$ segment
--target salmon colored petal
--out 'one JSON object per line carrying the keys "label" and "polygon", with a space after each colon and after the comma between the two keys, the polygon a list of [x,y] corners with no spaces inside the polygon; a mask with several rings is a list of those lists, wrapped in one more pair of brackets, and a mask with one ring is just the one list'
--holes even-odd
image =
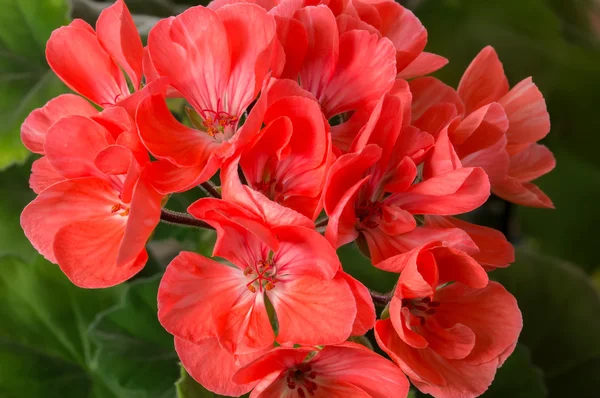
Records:
{"label": "salmon colored petal", "polygon": [[478,262],[470,256],[460,250],[450,247],[440,246],[429,250],[434,255],[439,274],[439,284],[451,282],[459,282],[473,288],[484,288],[488,283],[488,275]]}
{"label": "salmon colored petal", "polygon": [[510,167],[508,173],[511,177],[523,182],[528,182],[536,179],[546,174],[555,168],[556,164],[556,161],[551,151],[545,146],[537,144],[532,144],[524,150],[510,158]]}
{"label": "salmon colored petal", "polygon": [[476,337],[472,330],[465,326],[460,324],[456,324],[450,327],[446,328],[441,327],[435,320],[435,318],[431,318],[427,320],[426,326],[422,328],[421,335],[426,339],[428,343],[427,347],[434,351],[438,354],[448,359],[464,359],[472,351],[475,344]]}
{"label": "salmon colored petal", "polygon": [[160,221],[162,195],[160,194],[151,186],[146,174],[142,174],[135,186],[131,200],[128,220],[123,239],[117,257],[117,265],[120,266],[130,261],[144,248],[152,233]]}
{"label": "salmon colored petal", "polygon": [[436,54],[426,52],[422,52],[409,64],[398,73],[397,78],[408,79],[422,76],[430,74],[442,68],[449,62],[448,59]]}
{"label": "salmon colored petal", "polygon": [[229,353],[220,346],[217,339],[213,337],[204,339],[197,344],[175,337],[175,348],[184,368],[192,377],[205,388],[216,394],[228,396],[240,396],[245,394],[253,388],[256,382],[241,384],[234,383],[231,378],[243,363],[238,362],[241,356],[234,356]]}
{"label": "salmon colored petal", "polygon": [[150,163],[148,174],[150,180],[157,191],[163,194],[168,194],[176,192],[183,192],[193,188],[199,184],[208,180],[215,174],[222,162],[220,158],[211,157],[207,164],[199,164],[189,167],[179,167],[165,160]]}
{"label": "salmon colored petal", "polygon": [[555,208],[550,198],[537,186],[529,182],[521,182],[515,178],[507,176],[501,182],[494,185],[492,191],[496,195],[510,202],[525,206],[540,208]]}
{"label": "salmon colored petal", "polygon": [[340,35],[339,44],[340,51],[336,66],[335,72],[322,96],[316,96],[320,100],[325,116],[329,118],[341,113],[356,109],[371,101],[379,99],[386,91],[392,87],[396,73],[395,67],[394,48],[389,40],[364,31],[353,30]]}
{"label": "salmon colored petal", "polygon": [[339,200],[332,212],[328,213],[329,217],[325,233],[325,236],[333,247],[338,248],[355,240],[359,234],[355,227],[356,221],[355,209],[353,203],[356,199],[357,194],[364,184],[368,182],[370,176],[366,176],[347,190]]}
{"label": "salmon colored petal", "polygon": [[51,126],[57,121],[65,116],[78,115],[90,117],[99,112],[86,100],[79,96],[71,94],[63,94],[51,100],[42,107],[32,111],[22,124],[21,129],[21,139],[26,148],[35,153],[44,154],[44,145],[46,133]]}
{"label": "salmon colored petal", "polygon": [[[403,307],[402,302],[398,297],[394,296],[390,302],[389,308],[390,318],[399,337],[407,344],[415,348],[427,348],[429,343],[420,333],[422,333],[423,326],[414,326],[411,322],[411,315],[409,309],[405,307]],[[417,330],[413,330],[414,327]]]}
{"label": "salmon colored petal", "polygon": [[344,382],[359,388],[372,398],[404,397],[408,395],[409,385],[408,381],[397,366],[390,361],[371,351],[356,348],[337,346],[329,346],[322,349],[310,363],[318,373],[322,373],[335,382]]}
{"label": "salmon colored petal", "polygon": [[143,99],[139,105],[136,118],[140,136],[144,144],[155,157],[167,160],[177,166],[185,167],[208,164],[219,148],[219,143],[205,132],[187,127],[177,121],[169,110],[163,97],[159,95],[151,95]]}
{"label": "salmon colored petal", "polygon": [[80,20],[76,20],[70,25],[56,29],[52,34],[47,44],[46,51],[46,56],[48,63],[52,69],[67,86],[99,105],[104,107],[114,104],[129,94],[126,80],[119,67],[102,47],[90,26]]}
{"label": "salmon colored petal", "polygon": [[379,29],[382,35],[390,39],[396,49],[396,61],[397,71],[401,72],[415,60],[424,49],[427,41],[427,31],[416,16],[409,10],[394,2],[384,2],[375,3],[381,17],[381,25]]}
{"label": "salmon colored petal", "polygon": [[111,145],[98,152],[94,160],[95,166],[101,171],[106,174],[112,175],[127,174],[132,160],[132,155],[130,149],[117,145]]}
{"label": "salmon colored petal", "polygon": [[220,100],[226,89],[231,66],[231,58],[228,38],[226,30],[218,15],[214,11],[199,6],[190,8],[176,17],[161,20],[150,31],[148,39],[148,50],[153,64],[160,75],[168,77],[170,85],[180,92],[198,112],[207,109],[213,111],[222,110],[225,104],[220,104]]}
{"label": "salmon colored petal", "polygon": [[382,261],[394,256],[404,253],[433,241],[439,241],[448,246],[453,247],[471,254],[479,250],[467,233],[458,228],[430,228],[418,227],[410,231],[399,235],[393,236],[386,235],[379,229],[369,229],[363,232],[368,244],[372,262],[376,267],[393,272],[402,272],[400,266]]}
{"label": "salmon colored petal", "polygon": [[414,79],[409,82],[411,92],[413,96],[412,109],[412,117],[415,125],[419,126],[419,120],[425,113],[428,109],[435,105],[443,103],[449,103],[455,106],[458,114],[462,115],[465,109],[461,99],[458,94],[454,89],[435,78],[431,77],[423,77]]}
{"label": "salmon colored petal", "polygon": [[295,18],[305,27],[308,44],[302,67],[300,70],[299,79],[301,86],[311,92],[315,97],[319,99],[324,95],[326,88],[334,74],[339,53],[339,37],[335,17],[329,8],[323,5],[313,7],[306,7],[301,9],[295,14]]}
{"label": "salmon colored petal", "polygon": [[439,133],[436,139],[434,147],[428,153],[423,169],[423,178],[427,180],[456,170],[462,168],[462,164],[460,159],[457,154],[454,146],[450,140],[448,134],[448,128],[443,128]]}
{"label": "salmon colored petal", "polygon": [[135,91],[140,88],[142,77],[142,69],[143,47],[142,42],[132,17],[124,1],[118,0],[113,5],[104,9],[101,13],[96,24],[98,40],[102,46],[110,55],[125,71],[131,80]]}
{"label": "salmon colored petal", "polygon": [[77,221],[64,226],[57,232],[54,242],[54,251],[57,262],[61,269],[74,284],[80,287],[90,288],[111,287],[131,278],[143,268],[148,258],[147,252],[143,248],[130,262],[117,266],[116,259],[119,246],[122,240],[126,220],[116,213],[109,218],[100,220],[84,221]]}
{"label": "salmon colored petal", "polygon": [[469,167],[480,167],[485,171],[489,178],[492,186],[503,180],[506,175],[509,171],[510,158],[506,150],[506,138],[503,134],[497,141],[489,146],[471,153],[461,158],[462,166]]}
{"label": "salmon colored petal", "polygon": [[247,289],[244,282],[238,290],[221,294],[225,296],[219,302],[214,304],[212,309],[215,322],[215,332],[221,346],[225,350],[233,354],[245,354],[267,349],[273,345],[275,337],[265,305],[263,292],[253,293]]}
{"label": "salmon colored petal", "polygon": [[324,280],[329,280],[335,276],[341,265],[335,250],[324,237],[313,229],[295,226],[280,226],[272,229],[279,240],[279,250],[273,255],[273,262],[277,268],[277,273],[278,277],[294,278],[305,275]]}
{"label": "salmon colored petal", "polygon": [[379,345],[395,362],[399,364],[403,372],[408,375],[414,385],[422,392],[442,397],[475,396],[481,395],[489,386],[494,378],[497,368],[497,360],[477,365],[470,364],[463,360],[452,360],[446,359],[430,350],[421,350],[413,348],[404,343],[395,332],[389,320],[376,322],[375,335]]}
{"label": "salmon colored petal", "polygon": [[537,141],[545,137],[550,130],[550,121],[544,98],[538,87],[533,83],[531,78],[527,78],[520,82],[498,101],[504,108],[509,120],[509,127],[507,133],[508,144],[507,149],[511,155],[517,153],[529,144]]}
{"label": "salmon colored petal", "polygon": [[230,71],[226,92],[221,96],[227,99],[227,111],[233,115],[240,115],[255,98],[260,90],[265,76],[270,66],[276,44],[278,44],[276,34],[276,24],[274,18],[267,14],[266,10],[256,5],[240,3],[221,7],[216,12],[222,23],[227,35],[229,52],[231,58]]}
{"label": "salmon colored petal", "polygon": [[[359,388],[349,383],[335,380],[325,380],[316,384],[316,389],[314,392],[315,396],[320,396],[321,393],[323,397],[339,398],[353,397],[360,398],[368,398],[372,396]],[[280,377],[268,385],[264,385],[261,383],[255,388],[256,394],[254,392],[251,394],[251,398],[279,398],[295,391],[298,389],[290,390],[287,385],[287,377]]]}
{"label": "salmon colored petal", "polygon": [[346,282],[341,278],[336,278],[326,281],[305,276],[277,283],[273,289],[267,291],[267,295],[274,307],[280,329],[276,338],[281,345],[292,344],[317,345],[336,344],[345,341],[351,334],[357,311],[352,292]]}
{"label": "salmon colored petal", "polygon": [[181,252],[168,266],[159,286],[158,297],[158,318],[164,328],[170,333],[180,338],[199,344],[206,338],[214,335],[215,327],[212,309],[220,301],[228,300],[230,296],[245,291],[249,293],[244,285],[245,281],[243,274],[239,269],[215,262],[195,253],[187,252]]}
{"label": "salmon colored petal", "polygon": [[490,195],[490,186],[488,178],[484,171],[479,168],[461,168],[437,176],[415,185],[405,194],[395,194],[388,199],[388,203],[398,205],[405,210],[415,214],[455,215],[470,211],[482,205]]}
{"label": "salmon colored petal", "polygon": [[163,97],[167,96],[167,92],[171,95],[172,90],[168,83],[168,78],[163,77],[149,82],[142,89],[117,102],[116,106],[125,109],[132,119],[135,119],[137,108],[142,99],[150,95],[159,95]]}
{"label": "salmon colored petal", "polygon": [[357,308],[357,314],[353,324],[352,335],[355,336],[361,336],[365,334],[374,327],[376,318],[375,307],[368,288],[350,275],[340,270],[338,273],[347,283],[351,290],[355,300]]}
{"label": "salmon colored petal", "polygon": [[44,190],[55,183],[65,180],[65,178],[55,170],[49,162],[47,157],[43,156],[32,163],[32,172],[29,180],[29,184],[32,190],[37,194],[41,193]]}
{"label": "salmon colored petal", "polygon": [[67,180],[56,183],[44,190],[39,196],[26,206],[21,215],[21,225],[26,235],[36,250],[50,261],[56,263],[53,246],[54,239],[58,230],[72,222],[83,220],[94,220],[103,219],[110,216],[112,207],[119,202],[118,193],[106,181],[96,178],[83,178],[81,179]]}
{"label": "salmon colored petal", "polygon": [[336,20],[338,28],[340,34],[353,30],[364,30],[374,34],[381,35],[381,33],[373,26],[357,18],[359,17],[346,14],[342,14],[337,16],[336,15]]}
{"label": "salmon colored petal", "polygon": [[459,283],[452,284],[441,289],[436,293],[436,300],[442,304],[436,309],[435,319],[443,326],[447,326],[455,324],[461,324],[470,328],[476,334],[476,340],[474,348],[465,360],[472,364],[479,364],[494,360],[517,341],[522,328],[522,317],[515,298],[499,283],[491,281],[484,289],[473,289]]}
{"label": "salmon colored petal", "polygon": [[515,261],[515,255],[514,248],[502,233],[494,229],[469,223],[454,217],[431,216],[425,216],[425,225],[429,227],[444,228],[458,227],[467,233],[479,249],[479,253],[472,253],[471,256],[475,259],[487,270],[492,270],[498,267],[505,267]]}
{"label": "salmon colored petal", "polygon": [[221,168],[222,194],[224,200],[235,203],[262,218],[267,226],[272,227],[283,225],[296,225],[310,228],[314,227],[312,220],[293,210],[270,200],[262,194],[253,190],[249,187],[243,185],[239,179],[237,161],[234,160],[227,163]]}
{"label": "salmon colored petal", "polygon": [[509,85],[502,65],[493,47],[487,46],[475,57],[463,75],[458,87],[458,93],[465,104],[466,113],[468,114],[483,106],[492,102],[496,102],[509,91]]}
{"label": "salmon colored petal", "polygon": [[107,136],[108,132],[104,128],[87,117],[81,116],[68,116],[55,123],[48,131],[45,144],[45,151],[49,162],[56,171],[67,178],[72,178],[92,176],[98,176],[100,173],[95,164],[96,155],[108,146]]}
{"label": "salmon colored petal", "polygon": [[472,152],[476,149],[487,146],[491,143],[498,140],[498,135],[503,135],[509,127],[509,122],[506,114],[500,103],[495,102],[482,106],[470,114],[463,120],[456,127],[452,129],[450,134],[453,144],[462,146],[465,145],[468,147],[463,150],[466,154]]}
{"label": "salmon colored petal", "polygon": [[234,382],[241,384],[245,384],[261,380],[274,373],[276,374],[303,362],[303,361],[312,350],[308,348],[294,348],[276,347],[253,361],[244,365],[234,374],[233,378]]}
{"label": "salmon colored petal", "polygon": [[237,204],[212,198],[202,198],[191,205],[188,209],[189,213],[213,226],[217,232],[217,239],[213,251],[213,255],[225,258],[243,270],[248,266],[254,266],[258,260],[265,260],[269,250],[276,251],[279,247],[279,243],[274,232],[268,227],[260,216]]}

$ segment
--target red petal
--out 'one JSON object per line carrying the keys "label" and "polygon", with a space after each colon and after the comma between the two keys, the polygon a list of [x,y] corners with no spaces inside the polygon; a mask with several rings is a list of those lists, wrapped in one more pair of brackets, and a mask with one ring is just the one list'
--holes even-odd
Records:
{"label": "red petal", "polygon": [[205,388],[216,394],[230,396],[240,396],[245,394],[253,388],[256,382],[241,384],[234,383],[231,379],[234,374],[244,364],[238,361],[246,356],[234,356],[230,354],[219,345],[217,338],[207,338],[197,344],[175,337],[175,348],[184,368],[193,378]]}
{"label": "red petal", "polygon": [[44,146],[46,131],[57,121],[63,117],[71,115],[78,115],[90,117],[99,112],[86,100],[79,96],[71,94],[63,94],[51,100],[42,107],[32,111],[21,126],[21,138],[25,146],[31,151],[35,153],[44,154]]}
{"label": "red petal", "polygon": [[357,313],[356,305],[351,291],[346,282],[340,278],[335,278],[329,281],[321,280],[306,276],[278,283],[267,294],[275,310],[279,326],[277,341],[281,344],[293,344],[316,345],[336,344],[345,341],[351,334],[355,317]]}
{"label": "red petal", "polygon": [[245,384],[261,380],[272,374],[276,374],[301,363],[307,356],[312,349],[306,348],[300,348],[296,349],[292,348],[277,347],[253,361],[243,366],[234,374],[233,378],[234,382],[241,384]]}
{"label": "red petal", "polygon": [[504,108],[509,120],[509,127],[507,133],[508,144],[507,149],[511,155],[516,153],[528,146],[528,144],[533,143],[545,137],[550,130],[550,121],[544,98],[537,86],[533,83],[531,78],[527,78],[519,83],[514,87],[503,97],[498,101]]}
{"label": "red petal", "polygon": [[139,89],[142,78],[142,67],[143,47],[142,42],[132,17],[126,5],[123,0],[117,0],[113,5],[106,8],[101,12],[96,25],[98,40],[103,47],[118,64],[125,70],[132,82],[135,90]]}
{"label": "red petal", "polygon": [[[275,21],[273,17],[267,14],[266,10],[256,5],[239,3],[225,6],[218,9],[217,14],[221,21],[226,32],[229,51],[231,59],[230,72],[226,92],[219,93],[221,98],[226,98],[227,103],[222,105],[231,115],[240,115],[255,98],[260,90],[265,76],[271,64],[277,42]],[[205,54],[200,53],[204,59]],[[217,45],[223,46],[224,42]],[[213,47],[210,51],[214,51]]]}
{"label": "red petal", "polygon": [[413,78],[430,74],[442,68],[448,63],[447,59],[436,54],[426,52],[422,52],[409,64],[398,73],[397,77],[405,79]]}
{"label": "red petal", "polygon": [[43,156],[32,163],[32,173],[29,180],[29,184],[32,190],[37,194],[41,193],[44,190],[55,183],[65,180],[63,176],[56,171],[48,161],[47,157]]}
{"label": "red petal", "polygon": [[550,198],[537,186],[529,182],[521,182],[514,178],[507,176],[502,182],[495,184],[492,191],[496,195],[504,199],[513,203],[525,206],[540,208],[555,208]]}
{"label": "red petal", "polygon": [[344,112],[356,109],[371,101],[379,99],[393,84],[396,72],[395,67],[394,48],[391,42],[385,38],[380,39],[377,35],[362,31],[353,30],[340,35],[339,44],[340,51],[334,74],[322,96],[317,96],[321,103],[324,114],[328,118]]}
{"label": "red petal", "polygon": [[59,182],[47,188],[22,211],[21,218],[21,225],[26,235],[36,249],[51,262],[57,262],[54,254],[53,243],[58,230],[69,223],[81,220],[96,220],[105,218],[110,216],[112,206],[119,203],[118,193],[106,181],[96,178],[82,178],[84,179],[67,180]]}
{"label": "red petal", "polygon": [[496,102],[509,91],[509,85],[502,65],[495,50],[491,46],[487,46],[475,57],[463,75],[460,82],[457,90],[465,105],[466,113],[468,114],[483,106],[492,102]]}
{"label": "red petal", "polygon": [[340,276],[344,279],[352,291],[357,307],[357,315],[354,321],[352,332],[352,336],[361,336],[365,334],[374,327],[376,316],[374,304],[369,291],[368,288],[348,274],[340,270],[339,272]]}
{"label": "red petal", "polygon": [[184,96],[198,112],[207,109],[215,111],[221,110],[227,105],[219,103],[226,89],[231,66],[231,57],[226,30],[218,15],[212,10],[200,6],[190,8],[178,16],[159,21],[150,32],[148,40],[148,51],[158,74],[169,78],[169,83]]}
{"label": "red petal", "polygon": [[330,9],[323,5],[313,7],[307,7],[303,8],[296,13],[295,17],[305,28],[308,41],[308,44],[302,68],[300,69],[299,80],[303,88],[307,89],[317,98],[321,98],[334,73],[339,53],[339,36],[335,18]]}
{"label": "red petal", "polygon": [[[465,109],[461,99],[454,89],[435,78],[431,77],[423,77],[409,81],[410,89],[413,96],[412,109],[412,117],[415,125],[419,126],[419,118],[424,115],[428,109],[435,105],[445,103],[450,103],[455,106],[458,114],[462,115]],[[435,132],[429,131],[433,134]]]}
{"label": "red petal", "polygon": [[221,264],[194,253],[188,252],[181,252],[168,266],[159,286],[158,299],[158,317],[163,327],[171,334],[195,343],[201,343],[205,338],[213,336],[215,328],[213,313],[213,308],[221,301],[228,300],[233,295],[239,294],[245,291],[250,294],[246,288],[242,272],[236,268]]}
{"label": "red petal", "polygon": [[68,116],[55,123],[48,131],[45,144],[45,150],[48,160],[57,172],[68,178],[96,176],[101,175],[95,164],[96,155],[109,146],[107,139],[108,132],[104,128],[87,117],[81,116]]}
{"label": "red petal", "polygon": [[72,222],[60,229],[56,234],[54,242],[54,251],[57,262],[61,269],[74,284],[80,287],[91,288],[110,287],[121,283],[137,274],[145,266],[148,256],[143,247],[130,262],[117,266],[116,261],[117,253],[123,237],[126,219],[115,213],[109,218],[98,220]]}
{"label": "red petal", "polygon": [[67,86],[99,105],[104,107],[115,104],[118,100],[130,95],[126,80],[119,67],[102,47],[90,26],[80,20],[75,20],[70,25],[56,29],[52,34],[47,44],[46,51],[46,59],[53,70]]}
{"label": "red petal", "polygon": [[470,256],[460,250],[449,247],[438,246],[430,249],[430,252],[434,255],[439,274],[439,284],[451,282],[459,282],[473,288],[484,288],[488,283],[488,276],[484,269]]}
{"label": "red petal", "polygon": [[508,173],[510,176],[522,182],[528,182],[534,180],[543,175],[553,170],[556,165],[556,161],[551,151],[545,146],[537,144],[532,144],[524,150],[510,158],[510,167]]}

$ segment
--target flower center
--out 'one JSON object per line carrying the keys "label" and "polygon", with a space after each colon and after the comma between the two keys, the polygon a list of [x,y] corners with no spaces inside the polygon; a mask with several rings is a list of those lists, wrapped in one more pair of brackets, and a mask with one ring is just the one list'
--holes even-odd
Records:
{"label": "flower center", "polygon": [[425,297],[418,299],[408,299],[406,298],[402,299],[402,306],[408,308],[411,313],[417,318],[419,319],[421,325],[425,324],[427,316],[432,315],[436,313],[436,308],[440,306],[440,302],[432,301],[430,297]]}
{"label": "flower center", "polygon": [[378,221],[382,216],[382,209],[381,202],[362,201],[355,209],[355,213],[358,220],[361,225],[366,228],[375,228],[379,225]]}
{"label": "flower center", "polygon": [[235,126],[239,118],[224,111],[216,111],[205,109],[200,112],[203,118],[202,125],[210,136],[213,137],[220,133],[225,134],[225,128],[229,126]]}
{"label": "flower center", "polygon": [[111,209],[111,213],[115,214],[116,213],[121,216],[123,217],[128,215],[130,210],[129,207],[126,207],[122,204],[114,204]]}
{"label": "flower center", "polygon": [[313,381],[317,375],[316,371],[312,371],[311,366],[307,363],[302,363],[288,371],[286,379],[287,387],[291,390],[297,389],[298,394],[301,398],[305,398],[308,392],[308,396],[315,396],[315,391],[317,388],[317,384]]}
{"label": "flower center", "polygon": [[262,193],[267,197],[273,201],[278,202],[281,197],[283,190],[283,185],[279,182],[274,179],[268,179],[270,180],[265,180],[254,183],[253,185],[256,190]]}
{"label": "flower center", "polygon": [[256,293],[257,290],[263,293],[263,288],[268,291],[274,288],[276,281],[275,277],[276,271],[276,267],[269,261],[260,260],[252,266],[248,266],[244,271],[244,275],[249,277],[252,279],[245,285],[252,293]]}

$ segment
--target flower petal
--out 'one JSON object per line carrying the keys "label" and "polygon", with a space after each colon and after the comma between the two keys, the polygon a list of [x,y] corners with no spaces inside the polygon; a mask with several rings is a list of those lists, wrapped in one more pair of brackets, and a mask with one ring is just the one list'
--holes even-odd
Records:
{"label": "flower petal", "polygon": [[423,76],[435,72],[445,66],[449,62],[448,59],[436,54],[426,52],[422,52],[409,64],[398,73],[397,78],[408,79]]}
{"label": "flower petal", "polygon": [[55,170],[49,162],[47,157],[43,156],[32,163],[32,172],[29,180],[29,184],[32,190],[37,194],[41,193],[44,190],[55,183],[65,180],[65,178]]}
{"label": "flower petal", "polygon": [[78,115],[90,117],[99,112],[86,100],[78,95],[68,94],[63,94],[51,100],[42,107],[32,111],[21,126],[21,139],[26,148],[35,153],[44,154],[44,145],[46,133],[51,126],[57,121],[63,117],[71,115]]}

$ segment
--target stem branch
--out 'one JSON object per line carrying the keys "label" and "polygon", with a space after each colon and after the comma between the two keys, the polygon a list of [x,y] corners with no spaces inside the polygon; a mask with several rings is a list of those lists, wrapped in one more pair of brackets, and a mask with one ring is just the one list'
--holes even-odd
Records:
{"label": "stem branch", "polygon": [[205,222],[187,214],[173,211],[162,208],[161,211],[161,215],[160,219],[164,222],[170,224],[200,228],[207,229],[215,229]]}

